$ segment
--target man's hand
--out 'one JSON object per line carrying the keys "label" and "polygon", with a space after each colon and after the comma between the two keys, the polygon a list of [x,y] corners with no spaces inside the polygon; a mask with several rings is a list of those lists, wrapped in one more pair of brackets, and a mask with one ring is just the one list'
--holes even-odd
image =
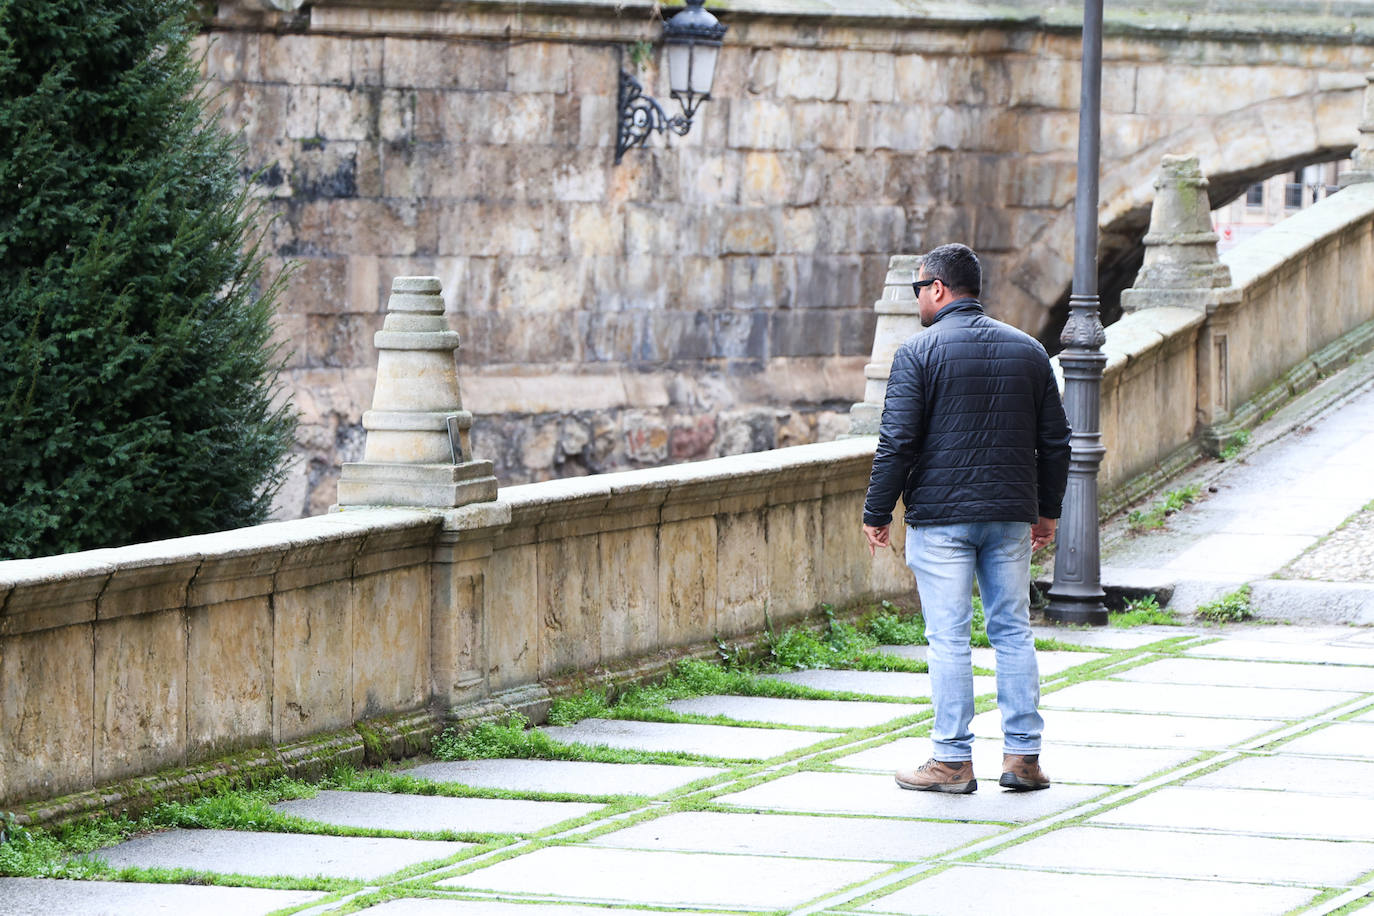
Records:
{"label": "man's hand", "polygon": [[1057,519],[1039,517],[1038,522],[1031,526],[1032,550],[1037,550],[1049,544],[1054,540],[1057,524]]}
{"label": "man's hand", "polygon": [[889,535],[891,526],[885,525],[876,527],[865,524],[863,528],[870,550],[871,556],[876,556],[877,548],[886,548],[890,546]]}

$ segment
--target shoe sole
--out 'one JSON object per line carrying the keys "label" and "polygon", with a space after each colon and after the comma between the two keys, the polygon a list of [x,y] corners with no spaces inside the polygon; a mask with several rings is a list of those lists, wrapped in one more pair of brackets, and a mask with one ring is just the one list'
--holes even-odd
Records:
{"label": "shoe sole", "polygon": [[999,780],[999,786],[1017,791],[1030,791],[1046,789],[1050,787],[1050,781],[1040,782],[1018,777],[1011,773],[1003,773]]}
{"label": "shoe sole", "polygon": [[954,783],[921,785],[909,784],[897,778],[896,782],[901,788],[916,791],[929,791],[947,794],[971,794],[977,791],[977,779],[971,780],[965,783]]}

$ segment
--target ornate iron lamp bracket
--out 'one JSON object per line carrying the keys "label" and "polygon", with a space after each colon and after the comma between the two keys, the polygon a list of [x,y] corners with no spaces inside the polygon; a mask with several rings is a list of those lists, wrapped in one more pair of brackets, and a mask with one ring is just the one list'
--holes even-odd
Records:
{"label": "ornate iron lamp bracket", "polygon": [[667,116],[660,104],[653,98],[644,94],[641,84],[631,75],[622,68],[619,81],[618,127],[615,163],[620,163],[626,151],[636,147],[643,148],[654,132],[671,132],[681,136],[689,132],[696,105],[692,105],[686,116],[681,115]]}

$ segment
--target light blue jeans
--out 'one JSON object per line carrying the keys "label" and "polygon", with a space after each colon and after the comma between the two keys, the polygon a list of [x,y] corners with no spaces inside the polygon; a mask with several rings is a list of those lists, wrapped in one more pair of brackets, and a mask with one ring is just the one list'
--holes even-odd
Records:
{"label": "light blue jeans", "polygon": [[1038,712],[1039,682],[1033,635],[1029,626],[1030,525],[1016,522],[978,522],[907,528],[906,560],[916,579],[929,644],[928,661],[935,715],[932,733],[935,759],[959,763],[972,758],[974,696],[970,642],[973,580],[976,575],[983,603],[988,636],[996,654],[997,699],[1001,715],[1005,754],[1039,754],[1044,720]]}

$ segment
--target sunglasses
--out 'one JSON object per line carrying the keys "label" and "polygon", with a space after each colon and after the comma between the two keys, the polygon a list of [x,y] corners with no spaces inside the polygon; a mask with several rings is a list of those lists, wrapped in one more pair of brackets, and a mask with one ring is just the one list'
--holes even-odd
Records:
{"label": "sunglasses", "polygon": [[928,279],[913,281],[912,287],[918,299],[922,288],[929,286],[938,281],[939,278],[926,278]]}

